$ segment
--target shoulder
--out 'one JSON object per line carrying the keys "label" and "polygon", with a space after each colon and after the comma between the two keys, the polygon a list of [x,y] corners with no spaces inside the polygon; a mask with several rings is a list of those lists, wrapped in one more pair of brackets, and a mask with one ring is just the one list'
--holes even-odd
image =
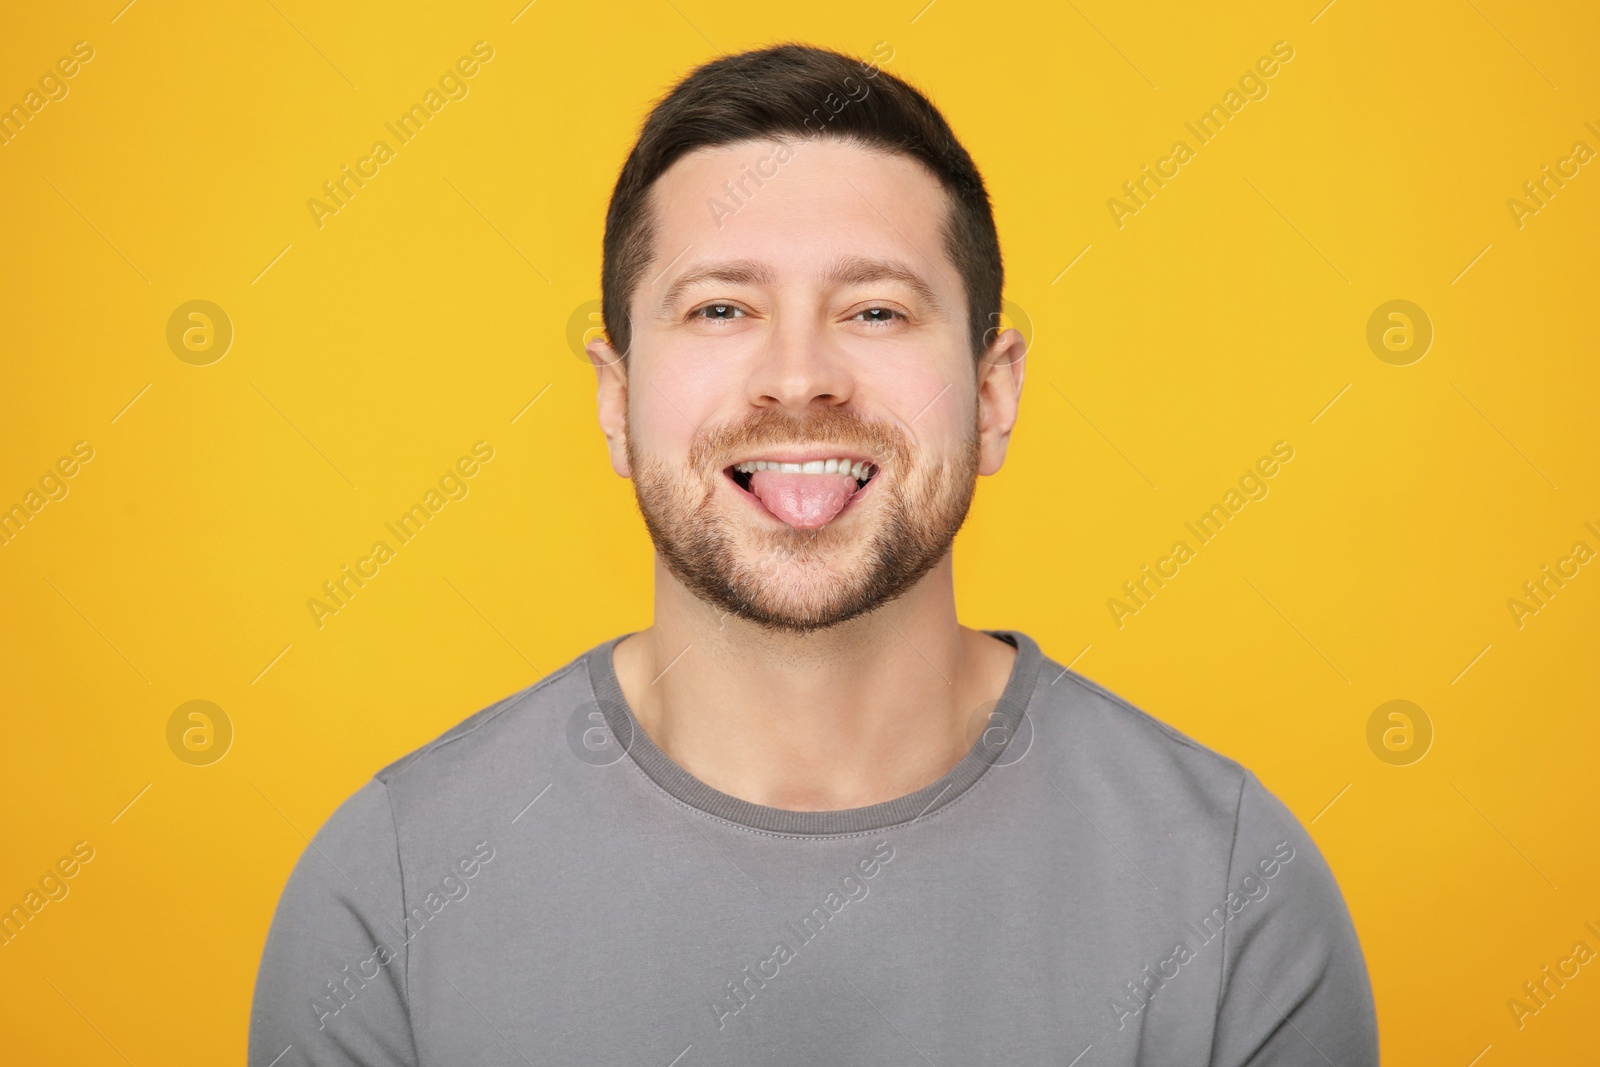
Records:
{"label": "shoulder", "polygon": [[1103,685],[1044,657],[1028,713],[1041,733],[1053,737],[1052,757],[1068,779],[1087,792],[1120,799],[1159,821],[1230,832],[1234,829],[1246,790],[1263,788],[1252,773],[1239,762],[1197,741]]}
{"label": "shoulder", "polygon": [[421,819],[430,822],[505,804],[521,795],[531,781],[549,779],[549,771],[565,753],[563,741],[572,718],[595,701],[588,668],[588,657],[609,650],[609,642],[583,653],[534,684],[506,696],[464,718],[437,737],[377,771],[374,778],[388,796],[401,837]]}
{"label": "shoulder", "polygon": [[[1159,869],[1207,906],[1199,910],[1225,917],[1229,925],[1269,934],[1309,972],[1336,962],[1354,973],[1360,969],[1360,952],[1337,880],[1306,826],[1249,768],[1185,735],[1105,687],[1045,659],[1029,714],[1039,716],[1039,730],[1061,739],[1048,747],[1063,789],[1109,836],[1122,831],[1129,852],[1151,859],[1150,874],[1164,885]],[[1240,940],[1228,935],[1230,963]],[[1254,906],[1272,893],[1272,907]]]}
{"label": "shoulder", "polygon": [[573,689],[573,681],[582,690],[587,690],[588,682],[585,666],[585,653],[532,685],[502,698],[468,716],[434,739],[394,761],[376,773],[375,778],[384,783],[407,782],[438,765],[482,756],[495,745],[559,702],[563,693]]}
{"label": "shoulder", "polygon": [[1140,798],[1167,822],[1180,821],[1230,838],[1230,853],[1251,852],[1231,857],[1237,868],[1284,847],[1283,841],[1297,842],[1315,853],[1315,848],[1300,820],[1248,767],[1192,738],[1100,684],[1046,660],[1039,684],[1038,715],[1062,728],[1068,740],[1064,754],[1079,777]]}

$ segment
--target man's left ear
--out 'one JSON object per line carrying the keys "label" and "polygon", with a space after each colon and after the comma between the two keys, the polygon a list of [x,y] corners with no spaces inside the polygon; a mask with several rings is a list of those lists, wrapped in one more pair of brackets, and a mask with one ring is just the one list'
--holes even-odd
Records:
{"label": "man's left ear", "polygon": [[626,361],[619,356],[606,338],[598,337],[586,342],[585,351],[597,373],[597,411],[599,424],[606,438],[609,455],[615,473],[623,477],[631,477],[632,472],[627,455],[627,425],[628,375]]}
{"label": "man's left ear", "polygon": [[1024,373],[1027,343],[1018,329],[1007,328],[994,337],[980,358],[977,369],[978,425],[980,448],[980,475],[996,474],[1003,464],[1011,432],[1017,420]]}

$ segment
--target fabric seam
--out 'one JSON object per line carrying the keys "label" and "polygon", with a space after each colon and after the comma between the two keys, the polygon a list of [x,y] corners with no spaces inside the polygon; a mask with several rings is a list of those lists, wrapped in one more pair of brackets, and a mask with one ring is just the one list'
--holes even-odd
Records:
{"label": "fabric seam", "polygon": [[869,830],[811,834],[788,833],[749,826],[706,811],[677,797],[656,782],[636,761],[629,759],[633,772],[644,779],[652,788],[674,804],[692,813],[729,828],[761,836],[789,841],[820,842],[836,841],[873,836],[908,829],[916,823],[929,821],[946,811],[953,809],[988,780],[993,764],[989,765],[956,797],[928,813],[916,816],[904,822],[895,823]]}
{"label": "fabric seam", "polygon": [[541,689],[557,681],[584,663],[582,656],[523,690],[509,695],[481,710],[488,711],[482,720],[469,728],[452,736],[440,736],[380,771],[375,777],[387,784],[388,779],[381,777],[386,773],[392,778],[446,746],[471,735],[503,715],[513,710]]}
{"label": "fabric seam", "polygon": [[[395,840],[395,854],[397,869],[399,873],[399,894],[402,907],[402,932],[409,913],[407,909],[403,854],[400,845],[397,816],[394,809],[393,798],[386,782],[378,781],[383,790]],[[411,1062],[415,1064],[418,1060],[412,1005],[410,998],[410,971],[411,959],[408,941],[402,941],[401,949],[405,954],[401,993],[406,1016],[408,1038],[412,1048]]]}
{"label": "fabric seam", "polygon": [[1194,740],[1172,726],[1113,692],[1069,669],[1065,671],[1070,680],[1090,694],[1106,699],[1133,715],[1136,719],[1154,727],[1169,738],[1201,754],[1220,761],[1241,771],[1246,769],[1229,757]]}
{"label": "fabric seam", "polygon": [[[869,830],[814,834],[788,833],[750,826],[706,811],[678,797],[654,779],[630,754],[625,752],[623,757],[630,765],[633,772],[644,779],[649,786],[675,804],[716,823],[756,835],[791,841],[835,841],[871,836],[909,827],[919,821],[936,817],[943,812],[953,808],[988,780],[993,764],[986,765],[975,779],[953,799],[937,808],[931,813],[920,814],[909,820]],[[1033,690],[1023,704],[1022,716],[1026,716],[1039,688],[1039,673],[1036,673]],[[601,700],[594,686],[593,671],[584,671],[591,698],[598,706]]]}
{"label": "fabric seam", "polygon": [[[1229,973],[1228,944],[1228,925],[1224,922],[1222,931],[1221,962],[1216,1003],[1213,1014],[1213,1028],[1212,1053],[1214,1057],[1217,1037],[1219,1031],[1220,1011]],[[1222,891],[1225,909],[1237,849],[1240,825],[1242,821],[1242,802],[1249,776],[1247,772],[1241,776],[1234,820],[1233,835]]]}

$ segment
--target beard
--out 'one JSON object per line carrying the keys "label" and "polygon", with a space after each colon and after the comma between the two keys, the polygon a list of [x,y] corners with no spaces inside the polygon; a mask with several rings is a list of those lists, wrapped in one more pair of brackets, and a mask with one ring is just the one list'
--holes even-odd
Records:
{"label": "beard", "polygon": [[[946,555],[965,520],[973,498],[980,456],[975,410],[960,451],[951,460],[919,463],[907,434],[898,427],[833,406],[798,418],[773,408],[760,409],[741,422],[697,432],[682,468],[637,452],[630,424],[626,445],[638,505],[658,554],[674,577],[701,600],[724,612],[775,632],[802,635],[840,625],[892,601],[909,590]],[[864,500],[852,501],[838,519],[814,530],[778,529],[732,514],[715,493],[727,467],[762,447],[822,442],[874,457],[876,485]]]}

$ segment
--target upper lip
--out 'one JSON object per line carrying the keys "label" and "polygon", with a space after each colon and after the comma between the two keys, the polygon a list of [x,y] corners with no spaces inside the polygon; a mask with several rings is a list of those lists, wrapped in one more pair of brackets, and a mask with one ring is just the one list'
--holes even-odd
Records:
{"label": "upper lip", "polygon": [[762,452],[739,457],[729,464],[730,468],[739,464],[757,462],[802,463],[811,461],[833,459],[849,459],[852,463],[861,462],[878,466],[877,462],[870,456],[854,450],[815,446],[780,452]]}

